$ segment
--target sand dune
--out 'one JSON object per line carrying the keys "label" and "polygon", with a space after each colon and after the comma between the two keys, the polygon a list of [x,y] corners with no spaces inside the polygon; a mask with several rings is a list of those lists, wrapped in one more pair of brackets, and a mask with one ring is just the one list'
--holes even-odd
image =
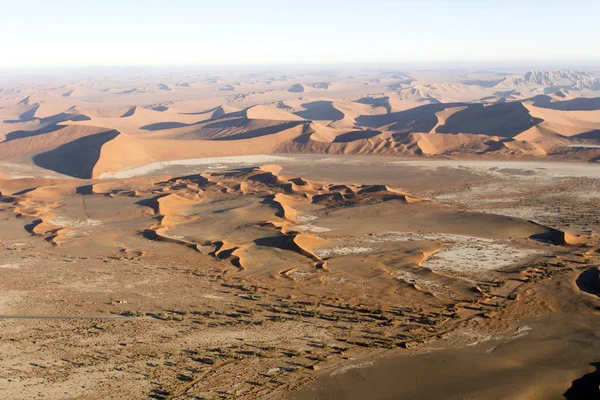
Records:
{"label": "sand dune", "polygon": [[359,125],[375,128],[385,128],[392,131],[399,132],[430,132],[438,123],[437,113],[449,107],[454,107],[461,106],[461,104],[432,104],[430,105],[425,105],[403,111],[388,114],[371,116],[362,116],[356,119]]}
{"label": "sand dune", "polygon": [[[600,140],[600,130],[599,131],[598,129],[590,131],[574,135],[575,139],[589,139],[595,141],[596,141]],[[594,145],[590,145],[591,148]]]}
{"label": "sand dune", "polygon": [[563,101],[557,101],[549,95],[539,95],[527,100],[532,102],[534,106],[556,110],[569,111],[595,111],[600,110],[600,98],[589,98],[581,97]]}
{"label": "sand dune", "polygon": [[295,113],[302,118],[307,120],[328,121],[335,121],[340,120],[344,118],[344,113],[334,107],[333,102],[323,101],[314,101],[316,102],[306,103],[302,104],[302,107],[306,110]]}
{"label": "sand dune", "polygon": [[20,119],[24,120],[36,118],[37,119],[41,119],[51,117],[57,114],[68,112],[74,107],[74,102],[69,100],[41,93],[35,93],[23,99],[17,103],[15,109],[19,109],[22,114]]}
{"label": "sand dune", "polygon": [[465,109],[450,116],[446,119],[445,124],[437,128],[437,133],[467,133],[486,134],[503,137],[513,137],[537,124],[543,120],[531,116],[526,108],[520,103],[506,103],[486,106],[480,105],[470,105]]}
{"label": "sand dune", "polygon": [[191,124],[210,119],[217,111],[200,114],[180,114],[176,113],[155,111],[142,107],[130,107],[126,112],[115,117],[94,117],[86,121],[81,122],[79,125],[84,125],[101,127],[118,130],[129,133],[139,133],[148,130],[170,129]]}
{"label": "sand dune", "polygon": [[386,112],[388,113],[392,112],[392,108],[390,104],[390,97],[388,96],[384,96],[380,97],[364,97],[357,100],[356,101],[357,103],[370,105],[373,107],[381,107],[385,108]]}
{"label": "sand dune", "polygon": [[[180,120],[174,121],[162,122],[141,126],[143,130],[159,132],[158,136],[185,139],[209,139],[218,140],[226,138],[234,139],[260,136],[293,126],[303,119],[271,106],[259,105],[239,111],[233,111],[226,113],[222,107],[200,114],[184,114],[183,116],[188,119],[193,116],[196,122],[185,123]],[[274,127],[282,123],[282,129],[269,130],[270,127]],[[162,118],[169,118],[168,115]]]}
{"label": "sand dune", "polygon": [[389,130],[400,132],[432,132],[452,134],[467,133],[506,137],[513,137],[539,123],[543,120],[531,116],[526,108],[520,103],[510,103],[489,105],[452,103],[454,104],[439,104],[425,105],[412,109],[395,113],[376,116],[368,116],[360,117],[357,121],[360,125],[376,128],[385,128]]}
{"label": "sand dune", "polygon": [[292,121],[296,121],[304,119],[291,113],[287,112],[275,107],[263,105],[256,105],[258,106],[251,107],[245,111],[245,114],[248,119],[271,120]]}
{"label": "sand dune", "polygon": [[[274,152],[411,156],[494,157],[555,157],[594,160],[600,157],[597,150],[600,115],[595,104],[597,99],[579,97],[566,87],[548,94],[532,95],[552,77],[573,78],[574,74],[553,72],[549,74],[529,74],[532,83],[527,85],[502,83],[494,86],[485,83],[492,75],[471,73],[464,76],[471,84],[432,81],[426,74],[419,80],[398,84],[399,77],[348,79],[342,82],[329,81],[327,89],[311,88],[310,98],[301,93],[287,92],[289,78],[270,77],[264,82],[247,82],[242,79],[231,81],[237,94],[221,94],[219,89],[228,78],[210,79],[197,84],[198,90],[213,92],[189,92],[196,84],[179,90],[178,82],[165,81],[140,83],[135,89],[126,85],[76,94],[90,85],[76,84],[28,94],[5,94],[7,106],[0,110],[4,122],[0,126],[0,132],[6,138],[0,145],[0,159],[33,164],[52,171],[79,177],[89,177],[155,162],[202,157],[259,154],[270,154]],[[152,99],[152,103],[127,105],[120,103],[123,96],[132,101]],[[90,158],[69,156],[68,151],[81,147]],[[103,140],[82,139],[88,135],[113,131],[120,134],[102,134]],[[481,75],[482,85],[475,81]]]}
{"label": "sand dune", "polygon": [[289,92],[296,93],[301,93],[305,91],[305,87],[301,84],[295,84],[291,86],[290,86],[288,90]]}
{"label": "sand dune", "polygon": [[458,152],[465,148],[468,148],[475,152],[484,153],[489,150],[494,151],[500,150],[503,146],[502,142],[483,138],[482,135],[470,135],[466,134],[446,135],[434,133],[428,134],[415,134],[411,135],[416,144],[422,153],[431,155],[447,153],[448,154]]}
{"label": "sand dune", "polygon": [[590,131],[600,128],[600,112],[594,111],[565,111],[548,109],[534,106],[530,104],[524,103],[524,105],[529,111],[532,116],[543,120],[542,125],[564,136],[571,136]]}
{"label": "sand dune", "polygon": [[62,145],[52,150],[35,155],[32,159],[36,165],[62,174],[80,178],[91,178],[97,161],[100,156],[102,146],[119,135],[119,131],[113,130],[85,136],[68,143]]}
{"label": "sand dune", "polygon": [[[253,266],[254,252],[264,252],[268,248],[290,251],[292,257],[305,257],[314,268],[327,268],[327,262],[315,252],[331,242],[327,238],[329,230],[334,236],[342,222],[347,233],[355,236],[367,233],[371,228],[348,220],[348,216],[358,212],[375,225],[379,224],[395,231],[418,227],[425,231],[433,229],[450,234],[469,235],[481,237],[534,239],[548,241],[555,244],[581,244],[591,239],[587,236],[575,235],[516,218],[487,214],[467,213],[411,196],[403,191],[382,185],[357,185],[326,183],[282,176],[280,165],[267,165],[260,168],[250,168],[200,175],[181,176],[159,180],[137,179],[92,185],[87,189],[78,187],[72,182],[47,186],[42,185],[15,194],[5,203],[14,205],[13,212],[38,218],[26,228],[33,234],[46,237],[57,246],[74,239],[67,233],[78,227],[96,225],[88,216],[87,221],[74,221],[60,214],[59,208],[62,200],[76,195],[110,197],[131,197],[131,188],[135,187],[134,198],[138,198],[135,204],[151,209],[155,222],[144,230],[144,238],[184,245],[222,260],[228,260],[236,268],[261,271],[268,266]],[[318,226],[303,214],[308,207],[321,214],[318,224],[329,228],[319,230],[320,240],[311,233]],[[198,225],[205,225],[204,232],[200,237],[191,238],[189,230]],[[245,219],[245,225],[233,231],[226,226]],[[96,141],[102,141],[102,133],[87,138]],[[222,221],[215,226],[215,218]],[[206,245],[213,249],[205,252]]]}
{"label": "sand dune", "polygon": [[533,145],[540,149],[541,155],[545,155],[557,146],[565,146],[571,143],[569,139],[557,133],[550,129],[546,128],[546,125],[542,123],[523,132],[514,137],[514,139],[523,141]]}
{"label": "sand dune", "polygon": [[92,135],[108,131],[104,128],[92,127],[74,125],[70,126],[61,126],[56,129],[36,135],[25,136],[14,140],[5,141],[0,144],[0,159],[3,160],[15,159],[25,157],[29,158],[40,153],[50,151],[79,139]]}
{"label": "sand dune", "polygon": [[549,70],[545,71],[533,70],[525,73],[505,78],[496,86],[522,86],[535,85],[552,88],[565,88],[577,90],[588,89],[592,89],[598,85],[598,79],[584,71],[562,70]]}
{"label": "sand dune", "polygon": [[304,133],[305,137],[313,141],[327,143],[331,143],[335,141],[339,135],[344,135],[345,130],[341,129],[337,129],[317,122],[312,122],[305,126]]}
{"label": "sand dune", "polygon": [[[538,156],[548,154],[559,144],[562,149],[579,144],[563,138],[570,136],[577,140],[596,140],[597,117],[594,113],[579,115],[564,115],[557,111],[547,111],[530,105],[531,111],[518,103],[510,103],[486,106],[445,104],[425,105],[409,110],[385,114],[352,116],[346,109],[347,115],[333,108],[333,103],[310,103],[315,107],[327,104],[323,118],[332,118],[332,109],[344,124],[328,127],[318,122],[311,123],[300,118],[301,112],[294,115],[273,107],[259,106],[198,122],[159,122],[149,125],[141,125],[151,119],[165,118],[164,113],[138,108],[128,116],[120,118],[94,119],[87,121],[68,121],[66,127],[55,123],[40,130],[8,133],[6,142],[0,145],[0,153],[7,159],[44,152],[33,160],[36,165],[62,173],[76,170],[79,159],[70,161],[71,167],[58,167],[67,161],[52,162],[50,158],[68,156],[61,148],[70,139],[73,143],[65,149],[83,146],[95,155],[91,158],[99,163],[97,176],[103,172],[114,172],[152,162],[185,158],[247,154],[266,154],[283,151],[340,154],[438,154],[467,152],[473,154],[518,152],[525,155]],[[100,132],[102,128],[82,127],[88,124],[92,126],[119,126],[127,129],[119,135],[106,136],[102,143],[84,139],[73,142],[83,136]],[[90,177],[90,162],[81,168],[86,172],[71,176]],[[183,115],[179,120],[199,117],[196,115]],[[502,142],[501,138],[514,138],[519,141]],[[351,129],[353,122],[365,128]]]}
{"label": "sand dune", "polygon": [[474,86],[455,83],[435,83],[431,84],[415,84],[408,87],[401,88],[398,92],[399,99],[435,103],[442,102],[455,102],[470,101],[484,97],[488,93],[484,87]]}
{"label": "sand dune", "polygon": [[[187,159],[206,157],[219,157],[233,154],[240,155],[265,154],[277,153],[282,145],[302,135],[303,131],[302,125],[293,124],[294,126],[284,129],[276,134],[236,140],[234,144],[227,140],[194,140],[184,141],[173,139],[158,139],[151,138],[145,139],[122,135],[104,145],[92,176],[97,177],[103,173],[114,172],[146,164],[152,161]],[[132,146],[137,150],[131,155],[127,149]]]}

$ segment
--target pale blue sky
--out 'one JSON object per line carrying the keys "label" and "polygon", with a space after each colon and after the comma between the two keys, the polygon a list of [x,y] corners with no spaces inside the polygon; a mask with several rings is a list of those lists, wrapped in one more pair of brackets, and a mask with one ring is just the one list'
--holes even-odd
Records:
{"label": "pale blue sky", "polygon": [[529,0],[478,1],[474,0],[318,0],[273,1],[269,0],[214,0],[129,1],[125,0],[0,0],[0,67],[34,67],[146,65],[305,64],[497,61],[530,60],[573,61],[600,61],[600,0],[543,1]]}

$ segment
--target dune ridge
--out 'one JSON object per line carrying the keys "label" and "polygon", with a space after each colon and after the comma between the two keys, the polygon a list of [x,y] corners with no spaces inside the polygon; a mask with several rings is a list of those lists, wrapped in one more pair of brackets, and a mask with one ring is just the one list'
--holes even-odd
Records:
{"label": "dune ridge", "polygon": [[[209,76],[204,80],[187,82],[166,80],[133,86],[128,81],[100,91],[100,85],[72,84],[41,90],[5,91],[1,93],[0,160],[35,166],[56,174],[82,178],[93,178],[155,162],[208,157],[283,153],[471,158],[537,158],[574,159],[595,162],[600,156],[600,115],[593,74],[579,71],[528,71],[515,75],[495,75],[485,72],[470,72],[459,80],[431,77],[426,74],[392,74],[374,77],[312,78],[287,75],[247,78],[240,77],[230,85],[236,90],[221,90],[229,78]],[[304,91],[287,90],[292,86]],[[79,149],[83,157],[70,149]]]}
{"label": "dune ridge", "polygon": [[[122,180],[100,181],[79,187],[76,180],[63,183],[59,180],[49,181],[47,185],[35,185],[2,198],[3,207],[22,218],[31,219],[24,227],[31,235],[41,236],[56,246],[76,239],[75,230],[98,223],[91,218],[72,220],[60,215],[60,209],[63,199],[79,195],[85,204],[85,197],[92,196],[135,199],[135,204],[149,210],[153,223],[139,232],[146,239],[178,244],[232,265],[238,271],[257,272],[253,254],[263,248],[294,253],[301,257],[316,271],[327,271],[328,265],[327,256],[320,255],[319,249],[327,245],[329,240],[320,237],[316,232],[329,230],[311,224],[312,217],[306,215],[308,209],[327,210],[331,213],[358,208],[366,211],[377,205],[392,204],[418,208],[422,212],[429,209],[450,216],[453,211],[446,206],[414,197],[402,190],[382,185],[356,185],[318,182],[281,175],[281,165],[271,165],[220,172],[163,178],[134,178]],[[513,220],[520,226],[516,231],[525,237],[558,245],[579,245],[590,240],[589,236],[557,230],[532,222],[504,218],[508,224]],[[202,224],[207,215],[204,209],[231,214],[231,218],[245,220],[244,228],[238,231],[222,231],[215,225],[200,236],[188,236],[187,231],[196,224]],[[280,270],[285,277],[292,279],[297,267]],[[234,204],[233,208],[215,209],[221,202]],[[491,221],[502,220],[500,216],[484,216]],[[427,253],[423,253],[423,260],[428,259]]]}

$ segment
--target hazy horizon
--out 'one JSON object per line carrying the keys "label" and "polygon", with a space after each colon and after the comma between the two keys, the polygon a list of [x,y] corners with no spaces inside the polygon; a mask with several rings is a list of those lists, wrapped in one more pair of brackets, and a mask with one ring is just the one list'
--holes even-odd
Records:
{"label": "hazy horizon", "polygon": [[582,0],[572,1],[567,7],[560,1],[529,1],[479,2],[464,0],[450,3],[437,0],[414,2],[378,0],[369,2],[336,0],[327,2],[306,1],[300,4],[282,4],[269,0],[258,0],[252,3],[236,1],[223,5],[203,2],[181,1],[174,5],[155,1],[122,4],[113,0],[95,4],[84,4],[70,0],[61,0],[53,3],[36,0],[27,4],[27,10],[15,3],[5,5],[0,20],[0,31],[5,39],[0,46],[0,69],[153,66],[254,66],[319,65],[403,64],[432,65],[497,64],[516,65],[529,64],[599,65],[600,56],[593,52],[600,34],[595,18],[600,12],[599,2]]}

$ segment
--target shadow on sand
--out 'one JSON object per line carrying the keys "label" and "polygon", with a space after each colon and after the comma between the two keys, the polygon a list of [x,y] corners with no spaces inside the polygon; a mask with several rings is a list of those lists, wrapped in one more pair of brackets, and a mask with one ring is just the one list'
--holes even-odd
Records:
{"label": "shadow on sand", "polygon": [[589,364],[596,368],[596,371],[587,374],[573,381],[571,387],[562,395],[568,400],[596,400],[600,399],[600,362],[597,362]]}
{"label": "shadow on sand", "polygon": [[33,157],[33,161],[37,166],[57,172],[68,176],[87,179],[92,177],[93,169],[100,156],[100,151],[103,145],[119,135],[119,131],[113,130],[80,138],[65,144],[55,149],[37,155]]}
{"label": "shadow on sand", "polygon": [[592,267],[582,272],[576,280],[576,283],[580,290],[600,297],[600,270],[596,267]]}

